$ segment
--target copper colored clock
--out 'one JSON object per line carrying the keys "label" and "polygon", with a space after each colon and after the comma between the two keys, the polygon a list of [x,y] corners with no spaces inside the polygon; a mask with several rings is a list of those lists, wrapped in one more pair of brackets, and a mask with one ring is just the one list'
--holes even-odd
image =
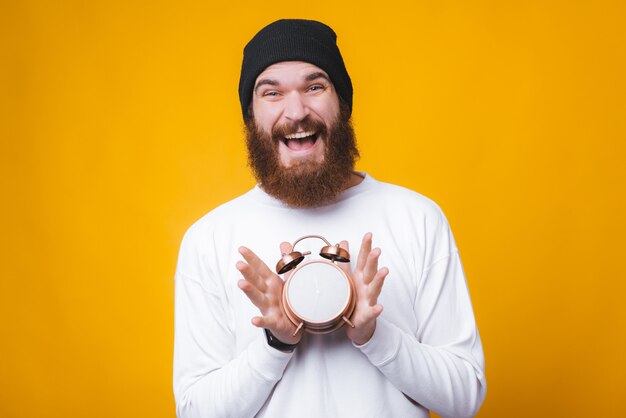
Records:
{"label": "copper colored clock", "polygon": [[[284,283],[282,298],[284,311],[289,319],[297,328],[294,335],[302,329],[308,333],[321,334],[331,332],[347,324],[354,327],[349,319],[354,310],[356,301],[354,285],[350,276],[339,267],[338,263],[348,263],[350,259],[349,252],[337,245],[331,245],[324,237],[317,235],[307,235],[298,239],[293,243],[291,253],[283,254],[276,267],[277,274],[282,274],[293,270]],[[296,244],[305,239],[321,239],[326,245],[318,252],[321,258],[303,262],[310,252],[300,252],[296,250]]]}

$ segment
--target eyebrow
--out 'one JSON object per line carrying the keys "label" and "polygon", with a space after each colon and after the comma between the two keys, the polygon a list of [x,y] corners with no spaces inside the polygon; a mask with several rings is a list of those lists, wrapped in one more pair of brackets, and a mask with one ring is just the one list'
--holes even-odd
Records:
{"label": "eyebrow", "polygon": [[256,84],[254,88],[254,92],[256,93],[258,89],[264,85],[278,86],[279,85],[278,81],[270,79],[260,79]]}
{"label": "eyebrow", "polygon": [[[318,72],[314,72],[306,76],[304,80],[308,82],[321,78],[329,82],[331,82],[327,74],[323,72],[319,71]],[[277,80],[271,79],[262,79],[257,82],[254,88],[255,94],[259,88],[265,85],[275,86],[279,86],[281,84]]]}
{"label": "eyebrow", "polygon": [[319,78],[322,78],[329,82],[331,82],[327,74],[323,72],[319,71],[320,72],[316,72],[309,74],[306,78],[305,76],[305,81],[312,81]]}

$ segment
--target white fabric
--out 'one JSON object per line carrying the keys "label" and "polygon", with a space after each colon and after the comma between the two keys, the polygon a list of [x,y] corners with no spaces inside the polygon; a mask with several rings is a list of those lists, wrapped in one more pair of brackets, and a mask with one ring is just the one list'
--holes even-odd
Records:
{"label": "white fabric", "polygon": [[[483,352],[459,255],[445,216],[433,202],[410,190],[377,181],[366,174],[364,181],[344,192],[335,204],[316,209],[291,209],[266,194],[258,187],[210,212],[189,229],[182,242],[176,274],[174,388],[178,417],[429,417],[428,409],[446,417],[475,416],[486,394]],[[237,248],[243,245],[254,251],[272,270],[280,257],[279,244],[309,234],[322,235],[333,243],[348,239],[354,266],[362,237],[368,231],[373,233],[374,246],[383,249],[379,265],[390,268],[379,301],[384,307],[372,339],[362,346],[353,346],[342,329],[327,335],[306,335],[293,354],[280,352],[267,345],[263,331],[249,321],[260,313],[236,285],[242,277],[234,266],[241,258]],[[296,248],[301,251],[310,250],[316,255],[324,244],[318,240],[303,240]]]}

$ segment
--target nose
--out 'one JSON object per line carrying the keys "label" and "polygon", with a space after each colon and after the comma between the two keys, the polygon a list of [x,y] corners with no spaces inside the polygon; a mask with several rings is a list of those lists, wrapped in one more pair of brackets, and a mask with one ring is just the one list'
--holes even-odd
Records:
{"label": "nose", "polygon": [[307,104],[304,98],[297,92],[291,92],[285,99],[284,104],[285,102],[284,114],[285,118],[291,121],[298,122],[302,120],[307,117],[309,113],[309,109]]}

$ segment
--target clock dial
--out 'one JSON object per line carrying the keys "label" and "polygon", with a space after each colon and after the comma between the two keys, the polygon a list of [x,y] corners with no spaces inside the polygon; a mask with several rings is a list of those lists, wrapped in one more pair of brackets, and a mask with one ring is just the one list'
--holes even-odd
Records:
{"label": "clock dial", "polygon": [[348,280],[343,273],[337,266],[324,261],[313,261],[303,265],[294,272],[287,285],[286,294],[288,302],[294,313],[305,321],[312,323],[326,323],[340,316],[348,304],[350,296],[350,288]]}

